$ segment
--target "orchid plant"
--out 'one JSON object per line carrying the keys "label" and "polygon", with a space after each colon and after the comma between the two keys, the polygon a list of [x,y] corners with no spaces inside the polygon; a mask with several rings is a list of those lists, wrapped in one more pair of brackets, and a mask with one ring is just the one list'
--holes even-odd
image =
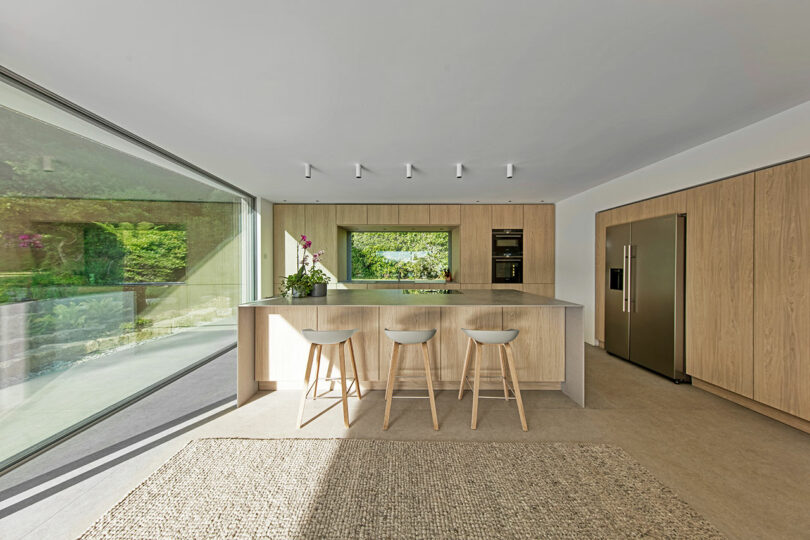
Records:
{"label": "orchid plant", "polygon": [[[321,262],[324,254],[324,250],[319,250],[318,252],[310,254],[308,250],[312,247],[312,241],[308,239],[306,235],[301,235],[296,245],[296,263],[297,269],[296,273],[286,276],[282,284],[282,294],[292,293],[293,296],[307,296],[311,291],[314,284],[323,283],[327,283],[331,280],[323,271],[315,266],[317,263]],[[308,275],[307,269],[311,265],[311,269]]]}

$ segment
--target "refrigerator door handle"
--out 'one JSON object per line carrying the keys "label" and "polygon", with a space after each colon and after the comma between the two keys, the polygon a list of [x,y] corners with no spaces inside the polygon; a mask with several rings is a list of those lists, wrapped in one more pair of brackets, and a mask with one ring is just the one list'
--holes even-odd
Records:
{"label": "refrigerator door handle", "polygon": [[627,260],[627,246],[623,244],[623,256],[622,263],[623,267],[622,276],[623,280],[622,287],[622,313],[626,312],[626,296],[627,288],[626,284],[627,276],[627,268],[626,264]]}
{"label": "refrigerator door handle", "polygon": [[632,281],[632,244],[627,245],[627,311],[632,313],[632,299],[631,295]]}

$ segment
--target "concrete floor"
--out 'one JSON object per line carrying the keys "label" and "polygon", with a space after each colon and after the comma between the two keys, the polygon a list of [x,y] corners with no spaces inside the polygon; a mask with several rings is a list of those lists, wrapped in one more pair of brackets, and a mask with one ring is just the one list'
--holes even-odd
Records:
{"label": "concrete floor", "polygon": [[191,439],[202,437],[340,437],[433,440],[590,441],[620,445],[730,538],[808,538],[810,521],[810,436],[688,385],[678,385],[594,348],[586,347],[587,408],[581,409],[559,392],[524,392],[530,432],[521,432],[514,401],[486,400],[481,401],[478,431],[469,430],[471,395],[459,402],[454,392],[439,392],[437,402],[441,431],[433,432],[427,400],[400,400],[394,402],[390,430],[381,431],[384,406],[383,391],[371,392],[361,401],[351,400],[352,427],[344,430],[338,401],[321,400],[309,404],[305,416],[310,422],[301,430],[294,429],[299,393],[294,391],[263,392],[246,405],[191,430],[183,432],[154,447],[14,513],[0,521],[3,538],[69,538],[77,535]]}

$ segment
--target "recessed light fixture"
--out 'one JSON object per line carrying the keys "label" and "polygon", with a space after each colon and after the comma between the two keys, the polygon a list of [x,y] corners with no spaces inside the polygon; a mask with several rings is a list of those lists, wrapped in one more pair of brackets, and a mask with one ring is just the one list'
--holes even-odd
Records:
{"label": "recessed light fixture", "polygon": [[362,165],[360,163],[356,163],[355,166],[355,177],[359,179],[360,178],[361,178],[362,169]]}
{"label": "recessed light fixture", "polygon": [[456,166],[456,178],[462,178],[462,175],[463,167],[462,163],[457,163]]}
{"label": "recessed light fixture", "polygon": [[506,169],[506,177],[511,179],[513,176],[513,169],[514,171],[513,165],[512,163],[508,163]]}
{"label": "recessed light fixture", "polygon": [[304,167],[305,177],[307,178],[311,178],[311,164],[307,163],[306,162]]}
{"label": "recessed light fixture", "polygon": [[406,178],[412,178],[412,164],[410,163],[406,163]]}

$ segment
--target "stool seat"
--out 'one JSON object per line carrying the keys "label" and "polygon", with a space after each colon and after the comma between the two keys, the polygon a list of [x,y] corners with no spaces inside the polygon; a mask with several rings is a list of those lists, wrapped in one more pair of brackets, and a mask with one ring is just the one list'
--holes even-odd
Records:
{"label": "stool seat", "polygon": [[498,345],[508,343],[516,339],[520,331],[516,329],[500,330],[472,330],[462,328],[462,331],[469,337],[479,343],[483,344]]}
{"label": "stool seat", "polygon": [[433,338],[436,333],[437,329],[421,330],[390,330],[386,328],[384,331],[387,337],[393,341],[404,345],[424,343]]}
{"label": "stool seat", "polygon": [[338,330],[317,331],[312,329],[303,329],[302,334],[309,342],[318,345],[328,345],[341,343],[349,339],[358,329]]}

